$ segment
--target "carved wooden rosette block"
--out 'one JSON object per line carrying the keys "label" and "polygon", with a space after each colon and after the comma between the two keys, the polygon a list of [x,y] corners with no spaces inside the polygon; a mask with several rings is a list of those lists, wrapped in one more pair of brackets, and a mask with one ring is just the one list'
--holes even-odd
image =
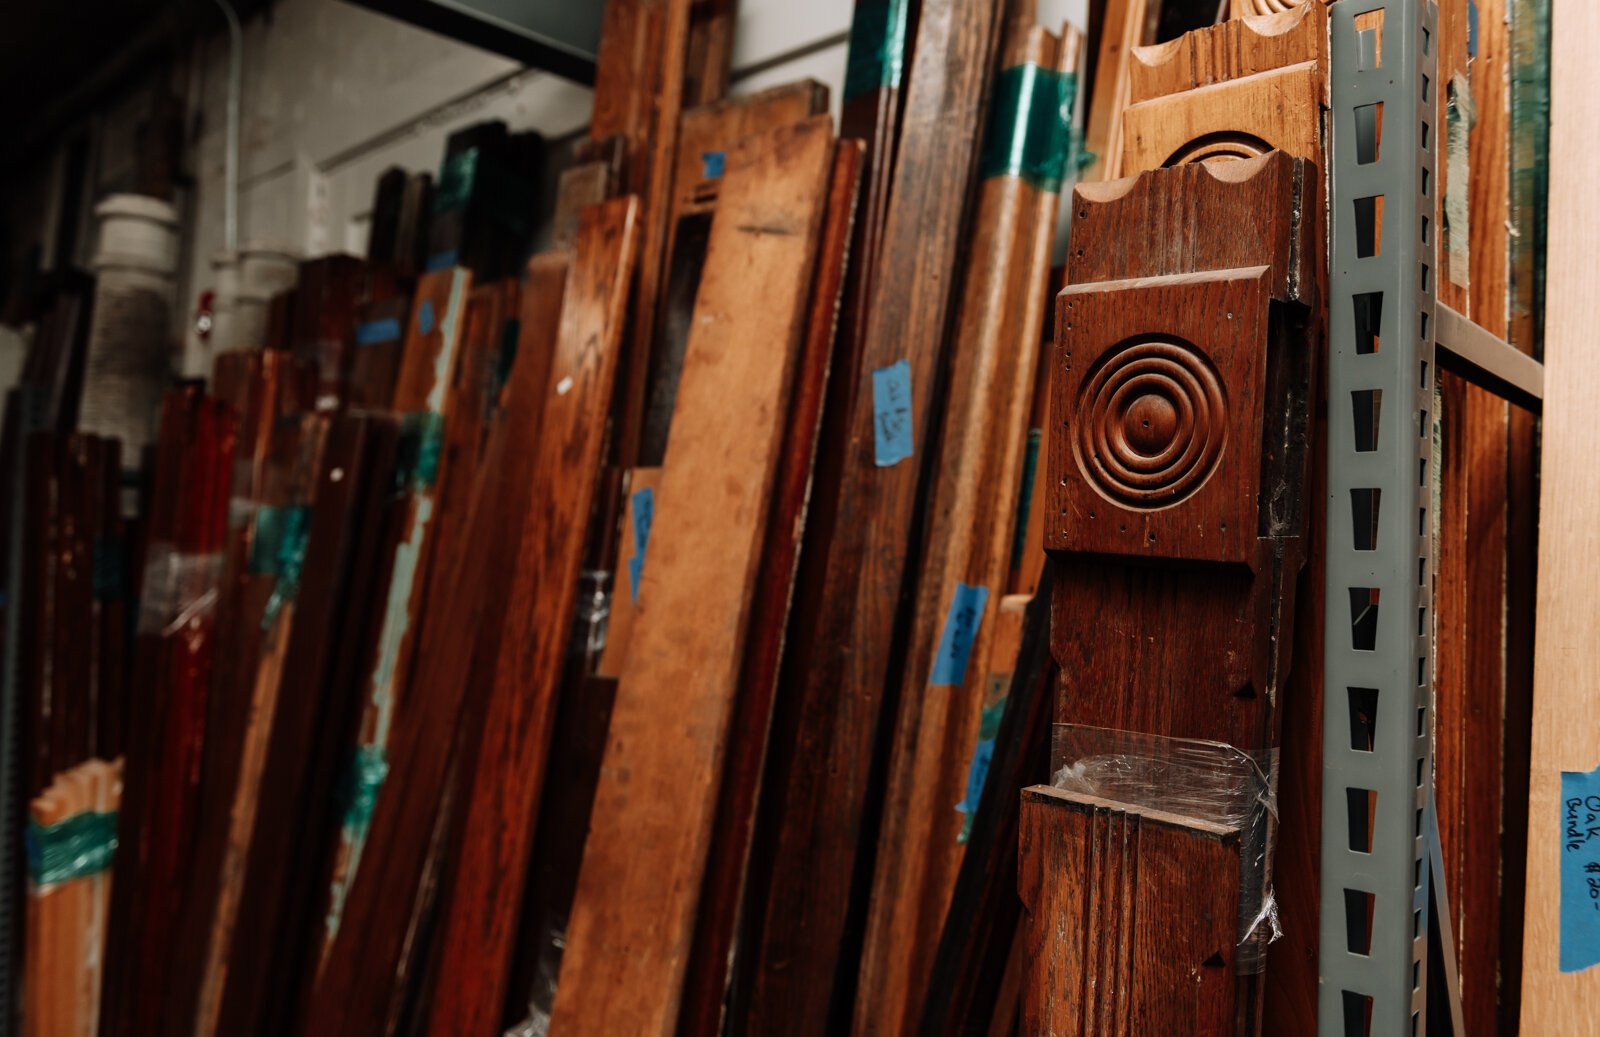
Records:
{"label": "carved wooden rosette block", "polygon": [[[1184,164],[1074,191],[1069,286],[1058,296],[1046,547],[1064,561],[1053,591],[1052,650],[1062,670],[1055,716],[1060,723],[1176,739],[1208,739],[1255,753],[1276,745],[1277,697],[1287,671],[1296,577],[1304,559],[1304,494],[1317,336],[1319,188],[1315,165],[1278,150],[1241,161]],[[1257,978],[1238,967],[1239,903],[1264,876],[1262,853],[1241,859],[1237,831],[1221,831],[1212,822],[1054,789],[1029,791],[1023,807],[1059,870],[1041,876],[1023,865],[1034,974],[1025,1010],[1059,1014],[1028,1032],[1088,1034],[1134,1032],[1230,1033],[1247,1031],[1259,1003]],[[1112,988],[1069,982],[1056,959],[1092,953],[1079,971],[1117,978]]]}
{"label": "carved wooden rosette block", "polygon": [[1074,194],[1073,282],[1058,298],[1057,358],[1052,389],[1051,515],[1045,547],[1075,556],[1055,592],[1054,650],[1064,672],[1057,720],[1175,737],[1215,739],[1253,750],[1271,744],[1270,706],[1287,661],[1280,632],[1290,626],[1293,578],[1301,563],[1302,501],[1311,377],[1306,301],[1316,296],[1308,214],[1316,208],[1316,176],[1308,163],[1277,152],[1248,162],[1179,166],[1110,184],[1080,186]]}
{"label": "carved wooden rosette block", "polygon": [[[1238,869],[1241,840],[1238,828],[1035,786],[1022,791],[1020,896],[1025,914],[1025,988],[1034,993],[1023,1001],[1022,1033],[1081,1037],[1141,1034],[1209,1035],[1230,1033],[1237,1013],[1237,990],[1232,978],[1240,888],[1232,883],[1192,883],[1192,877]],[[1059,929],[1046,922],[1071,920]]]}

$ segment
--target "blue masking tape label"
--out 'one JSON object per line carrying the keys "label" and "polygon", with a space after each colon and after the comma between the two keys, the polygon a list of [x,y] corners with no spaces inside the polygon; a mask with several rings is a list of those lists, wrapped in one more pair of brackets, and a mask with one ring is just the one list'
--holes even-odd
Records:
{"label": "blue masking tape label", "polygon": [[417,321],[419,334],[424,335],[430,334],[436,324],[435,311],[432,301],[425,299],[420,305]]}
{"label": "blue masking tape label", "polygon": [[631,590],[634,600],[638,601],[640,580],[653,518],[653,489],[648,486],[635,492],[631,497],[632,509],[632,525],[635,553],[629,560],[629,571]]}
{"label": "blue masking tape label", "polygon": [[428,257],[425,264],[425,272],[434,272],[456,266],[459,254],[457,250],[446,250],[434,254]]}
{"label": "blue masking tape label", "polygon": [[1562,772],[1560,880],[1560,932],[1559,967],[1562,972],[1579,972],[1600,963],[1600,767],[1590,772]]}
{"label": "blue masking tape label", "polygon": [[987,586],[971,586],[958,582],[950,603],[934,663],[930,684],[958,686],[964,683],[964,676],[972,646],[984,613],[989,593]]}
{"label": "blue masking tape label", "polygon": [[703,169],[703,177],[708,180],[723,177],[725,165],[725,151],[709,151],[702,153]]}
{"label": "blue masking tape label", "polygon": [[401,327],[398,319],[391,317],[361,323],[356,330],[356,343],[360,346],[368,346],[396,340],[401,337]]}
{"label": "blue masking tape label", "polygon": [[890,467],[913,455],[912,402],[911,371],[908,361],[902,359],[894,364],[872,371],[875,436],[875,464],[880,467]]}

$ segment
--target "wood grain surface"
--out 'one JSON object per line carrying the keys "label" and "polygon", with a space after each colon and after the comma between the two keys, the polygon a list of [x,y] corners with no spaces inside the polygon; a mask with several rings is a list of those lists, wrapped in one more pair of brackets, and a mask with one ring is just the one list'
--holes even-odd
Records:
{"label": "wood grain surface", "polygon": [[1590,721],[1600,709],[1600,658],[1594,611],[1583,604],[1591,599],[1600,544],[1592,518],[1593,502],[1600,497],[1600,473],[1592,463],[1592,401],[1600,390],[1600,360],[1589,345],[1598,298],[1591,265],[1593,244],[1600,236],[1600,203],[1592,189],[1592,169],[1597,157],[1593,127],[1600,124],[1600,67],[1592,59],[1590,42],[1600,34],[1600,8],[1562,0],[1552,10],[1548,271],[1544,358],[1549,372],[1543,413],[1539,551],[1528,851],[1527,894],[1522,981],[1522,1032],[1600,1034],[1600,972],[1562,973],[1558,964],[1562,902],[1559,881],[1561,771],[1588,771],[1600,764],[1600,735]]}
{"label": "wood grain surface", "polygon": [[1187,817],[1071,794],[1047,785],[1022,790],[1019,885],[1026,933],[1021,1030],[1037,1035],[1188,1034],[1217,1037],[1235,1033],[1235,992],[1231,967],[1236,951],[1239,886],[1231,881],[1196,881],[1196,876],[1237,874],[1240,861],[1240,830]]}
{"label": "wood grain surface", "polygon": [[[797,361],[806,329],[807,306],[832,168],[832,124],[825,117],[745,140],[731,150],[679,388],[630,653],[621,678],[569,930],[552,1025],[609,1032],[668,1033],[675,1026],[740,666]],[[747,348],[754,339],[770,344],[766,351]],[[748,293],[750,283],[764,285],[759,297]]]}
{"label": "wood grain surface", "polygon": [[808,307],[804,342],[797,360],[788,423],[775,478],[740,679],[729,722],[727,752],[716,809],[711,848],[702,887],[679,1022],[680,1033],[710,1032],[718,1028],[727,992],[741,898],[744,893],[756,808],[763,791],[762,774],[798,566],[807,523],[824,401],[836,351],[837,320],[860,192],[864,147],[860,141],[840,141],[836,150]]}
{"label": "wood grain surface", "polygon": [[523,520],[495,652],[481,661],[491,688],[484,706],[481,740],[465,779],[460,864],[441,937],[445,947],[429,1026],[433,1033],[486,1032],[498,1023],[516,923],[558,687],[572,622],[583,543],[600,467],[605,415],[611,406],[629,284],[637,242],[636,199],[626,196],[583,211],[568,281],[528,479],[536,489]]}
{"label": "wood grain surface", "polygon": [[[1016,176],[990,176],[979,187],[969,251],[947,362],[951,369],[941,436],[928,490],[927,531],[915,570],[915,601],[895,714],[890,715],[892,746],[858,988],[873,993],[856,1001],[856,1030],[863,1033],[898,1034],[915,1027],[963,846],[960,839],[964,815],[954,809],[964,795],[988,678],[987,666],[1014,541],[1017,484],[1026,442],[1026,427],[1043,313],[1037,297],[1047,265],[1059,197]],[[988,599],[978,612],[965,669],[953,678],[936,672],[935,660],[960,585],[984,588]],[[1061,64],[1061,40],[1044,29],[1011,23],[1004,46],[1002,68],[1028,63],[1054,69]]]}
{"label": "wood grain surface", "polygon": [[[761,1033],[815,1033],[825,1027],[832,998],[847,1006],[855,975],[854,939],[847,935],[858,849],[873,796],[872,767],[896,633],[907,615],[905,579],[926,460],[936,443],[946,334],[958,286],[954,276],[967,223],[968,194],[1002,14],[999,3],[949,3],[938,0],[920,8],[887,213],[857,364],[846,440],[837,448],[843,465],[825,556],[819,553],[796,611],[795,644],[779,697],[794,699],[795,716],[784,720],[783,731],[794,731],[781,786],[786,792],[768,850],[773,867],[758,899],[762,929],[745,1025]],[[873,376],[904,360],[910,372],[909,427],[915,455],[885,466],[876,463]]]}
{"label": "wood grain surface", "polygon": [[1281,12],[1231,19],[1213,27],[1191,31],[1167,42],[1133,48],[1130,69],[1130,104],[1137,104],[1151,99],[1310,61],[1326,67],[1328,42],[1327,13],[1323,3],[1303,4]]}

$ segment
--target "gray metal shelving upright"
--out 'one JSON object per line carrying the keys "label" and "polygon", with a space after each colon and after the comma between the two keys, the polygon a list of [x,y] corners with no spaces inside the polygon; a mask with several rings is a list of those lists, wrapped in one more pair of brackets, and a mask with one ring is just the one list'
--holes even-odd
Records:
{"label": "gray metal shelving upright", "polygon": [[1428,897],[1425,839],[1432,761],[1432,428],[1437,227],[1433,226],[1436,158],[1437,8],[1426,0],[1341,0],[1330,7],[1331,56],[1330,321],[1323,802],[1319,1031],[1322,1037],[1399,1037],[1426,1032]]}

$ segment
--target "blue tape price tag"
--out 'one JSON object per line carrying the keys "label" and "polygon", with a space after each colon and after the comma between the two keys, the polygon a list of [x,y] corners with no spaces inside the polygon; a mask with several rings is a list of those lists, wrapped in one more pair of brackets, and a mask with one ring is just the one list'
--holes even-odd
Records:
{"label": "blue tape price tag", "polygon": [[653,488],[645,487],[632,494],[631,498],[632,512],[632,529],[635,552],[628,563],[631,592],[636,603],[639,596],[639,588],[645,555],[653,519]]}
{"label": "blue tape price tag", "polygon": [[894,364],[872,371],[875,442],[875,464],[880,467],[890,467],[913,455],[912,400],[911,371],[908,361],[902,359]]}
{"label": "blue tape price tag", "polygon": [[425,336],[432,332],[436,322],[435,311],[432,300],[424,299],[419,308],[417,321],[419,334]]}
{"label": "blue tape price tag", "polygon": [[356,343],[360,346],[368,346],[396,340],[401,337],[401,327],[398,319],[391,317],[361,323],[356,330]]}
{"label": "blue tape price tag", "polygon": [[934,663],[930,685],[963,685],[969,655],[985,610],[989,594],[988,587],[971,586],[958,582],[950,603]]}
{"label": "blue tape price tag", "polygon": [[703,179],[714,179],[721,178],[724,174],[726,154],[722,151],[702,152],[703,174]]}
{"label": "blue tape price tag", "polygon": [[1579,972],[1600,963],[1600,767],[1590,772],[1562,772],[1562,794],[1560,806],[1560,933],[1559,963],[1561,972]]}

